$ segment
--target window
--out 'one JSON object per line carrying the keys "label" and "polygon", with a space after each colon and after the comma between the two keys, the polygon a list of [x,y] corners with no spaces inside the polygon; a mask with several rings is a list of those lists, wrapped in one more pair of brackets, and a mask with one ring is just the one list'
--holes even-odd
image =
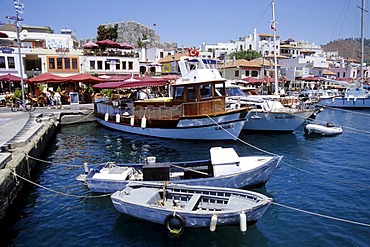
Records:
{"label": "window", "polygon": [[110,62],[106,61],[105,62],[105,70],[110,70]]}
{"label": "window", "polygon": [[0,68],[5,68],[5,57],[0,57]]}
{"label": "window", "polygon": [[128,70],[133,70],[133,62],[131,61],[129,62],[128,63],[128,68],[129,66]]}
{"label": "window", "polygon": [[245,71],[245,76],[248,77],[250,76],[250,71],[248,70]]}
{"label": "window", "polygon": [[239,70],[235,70],[234,76],[237,77],[239,77]]}
{"label": "window", "polygon": [[90,70],[95,70],[95,61],[90,61]]}
{"label": "window", "polygon": [[122,61],[122,70],[126,70],[127,69],[126,65],[126,61]]}
{"label": "window", "polygon": [[174,94],[174,98],[177,100],[182,100],[183,98],[184,91],[184,87],[176,87]]}
{"label": "window", "polygon": [[97,61],[97,68],[98,70],[102,70],[103,68],[102,61]]}
{"label": "window", "polygon": [[64,68],[66,69],[70,69],[70,59],[68,58],[64,58]]}
{"label": "window", "polygon": [[187,87],[187,99],[191,99],[192,100],[196,99],[196,89],[193,85],[192,87]]}
{"label": "window", "polygon": [[211,84],[207,84],[205,85],[201,85],[200,88],[200,92],[201,98],[207,98],[212,97],[212,90],[211,92],[212,87]]}
{"label": "window", "polygon": [[116,70],[120,70],[120,63],[118,61],[116,64]]}
{"label": "window", "polygon": [[8,57],[8,68],[13,68],[14,70],[15,66],[15,62],[14,57]]}
{"label": "window", "polygon": [[254,77],[258,77],[258,71],[254,71],[256,70],[252,71],[251,72],[251,76]]}
{"label": "window", "polygon": [[78,69],[77,60],[77,58],[72,58],[72,69]]}
{"label": "window", "polygon": [[49,58],[49,69],[55,69],[55,59],[53,58]]}
{"label": "window", "polygon": [[63,59],[61,58],[57,58],[57,69],[63,69]]}

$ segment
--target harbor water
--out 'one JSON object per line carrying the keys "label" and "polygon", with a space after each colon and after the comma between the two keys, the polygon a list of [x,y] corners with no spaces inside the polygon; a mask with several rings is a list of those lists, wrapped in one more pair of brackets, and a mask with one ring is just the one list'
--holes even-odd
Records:
{"label": "harbor water", "polygon": [[[326,109],[317,116],[317,121],[330,122],[343,126],[343,134],[330,137],[305,135],[303,125],[293,133],[242,133],[240,137],[241,141],[214,141],[210,142],[169,140],[132,135],[110,130],[93,123],[67,126],[63,126],[42,159],[49,162],[39,161],[37,169],[30,174],[37,185],[30,184],[18,204],[7,223],[1,226],[1,245],[10,246],[370,246],[370,164],[369,159],[370,141],[370,111],[351,111]],[[209,158],[209,149],[214,146],[233,147],[240,156],[251,155],[265,155],[258,148],[285,157],[265,186],[254,190],[272,197],[274,202],[257,224],[250,226],[245,234],[241,233],[238,226],[217,227],[215,232],[211,232],[207,229],[187,229],[179,236],[170,235],[163,225],[151,223],[121,214],[114,209],[109,196],[91,193],[76,177],[83,172],[83,163],[93,164],[110,161],[121,162],[138,162],[148,156],[156,156],[157,162],[203,159]]]}

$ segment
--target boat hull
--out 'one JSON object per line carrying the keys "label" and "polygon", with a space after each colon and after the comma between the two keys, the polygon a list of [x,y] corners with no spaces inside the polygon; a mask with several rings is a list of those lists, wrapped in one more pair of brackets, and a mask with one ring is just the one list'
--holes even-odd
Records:
{"label": "boat hull", "polygon": [[[241,172],[215,177],[190,178],[188,179],[170,180],[171,183],[178,184],[221,187],[226,188],[250,188],[262,186],[267,182],[281,160],[283,156],[264,157],[266,156],[255,156],[251,159],[258,160],[266,159],[266,162],[261,162],[261,164],[251,169],[247,169]],[[91,170],[85,179],[85,183],[92,192],[101,193],[112,193],[116,191],[123,190],[130,181],[125,178],[121,179],[95,179],[94,176],[97,171],[98,173],[100,168],[96,168]],[[143,164],[122,164],[122,166],[129,167],[134,167],[139,170],[142,168]],[[191,168],[191,166],[189,165],[185,167]],[[194,166],[198,165],[195,162]]]}
{"label": "boat hull", "polygon": [[[243,128],[245,121],[245,114],[241,111],[237,111],[235,112],[225,113],[224,115],[212,116],[206,116],[194,118],[183,118],[176,121],[174,125],[174,120],[168,120],[170,121],[163,120],[155,126],[151,127],[149,118],[147,121],[147,126],[144,128],[136,125],[132,126],[128,123],[123,122],[117,123],[111,120],[106,121],[100,117],[95,118],[100,124],[109,128],[129,133],[161,138],[176,139],[201,140],[236,140]],[[162,124],[162,127],[157,126]]]}
{"label": "boat hull", "polygon": [[370,108],[370,98],[353,98],[339,97],[335,97],[337,98],[326,99],[322,99],[317,103],[320,105],[328,107],[343,108],[354,108],[352,109],[359,108]]}
{"label": "boat hull", "polygon": [[291,132],[298,128],[308,118],[313,114],[313,111],[304,111],[288,113],[286,112],[267,112],[251,110],[247,115],[247,118],[243,128],[243,130],[254,131],[274,131]]}
{"label": "boat hull", "polygon": [[[217,211],[203,209],[194,211],[172,206],[172,202],[165,202],[171,205],[165,206],[153,205],[153,203],[146,203],[146,199],[142,200],[128,198],[135,194],[131,191],[116,191],[111,197],[114,206],[119,212],[141,219],[155,223],[166,225],[166,217],[176,214],[180,216],[184,221],[185,228],[198,228],[209,227],[211,223],[211,219],[213,215],[217,215],[217,226],[232,225],[240,225],[240,213],[245,212],[247,223],[252,224],[256,223],[263,215],[266,211],[270,204],[270,199],[261,194],[255,192],[216,188],[211,187],[197,186],[195,190],[189,190],[189,186],[178,185],[180,186],[176,190],[186,191],[189,194],[207,194],[213,195],[217,193],[232,194],[238,197],[248,197],[253,199],[244,198],[245,203],[241,203],[232,209],[225,209]],[[167,193],[171,193],[171,189],[166,188]]]}

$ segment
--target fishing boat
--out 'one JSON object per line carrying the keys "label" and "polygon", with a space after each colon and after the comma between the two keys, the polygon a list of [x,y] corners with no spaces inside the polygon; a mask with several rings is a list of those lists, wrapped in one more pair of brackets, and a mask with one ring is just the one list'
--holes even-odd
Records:
{"label": "fishing boat", "polygon": [[336,126],[330,122],[325,125],[320,124],[310,123],[305,126],[304,130],[306,134],[311,134],[311,133],[325,136],[329,136],[341,134],[343,131],[341,126]]}
{"label": "fishing boat", "polygon": [[261,186],[267,182],[275,169],[281,161],[282,156],[246,156],[240,157],[233,148],[212,147],[210,150],[211,159],[180,162],[173,162],[157,163],[155,156],[147,157],[145,161],[140,163],[127,163],[119,164],[108,162],[100,164],[90,170],[85,163],[85,174],[78,176],[77,180],[83,181],[92,192],[103,193],[112,193],[119,190],[123,190],[129,181],[169,181],[172,183],[178,183],[192,185],[240,188],[248,188]]}
{"label": "fishing boat", "polygon": [[232,109],[226,109],[225,95],[215,95],[215,88],[217,84],[223,87],[226,79],[222,78],[218,70],[210,68],[198,57],[182,56],[179,62],[181,77],[172,84],[170,84],[169,97],[160,97],[134,101],[133,104],[126,104],[123,106],[109,100],[100,100],[95,103],[95,109],[94,113],[97,120],[100,124],[113,129],[125,132],[155,137],[175,139],[208,140],[236,140],[238,137],[244,125],[248,108]]}
{"label": "fishing boat", "polygon": [[247,225],[256,223],[264,214],[273,200],[260,193],[245,190],[202,186],[192,186],[168,183],[144,183],[130,182],[124,190],[115,192],[111,197],[114,207],[120,212],[137,218],[166,226],[170,233],[175,233],[180,234],[187,228],[204,228],[209,227],[210,231],[215,231],[217,226],[239,225],[242,232],[247,232]]}

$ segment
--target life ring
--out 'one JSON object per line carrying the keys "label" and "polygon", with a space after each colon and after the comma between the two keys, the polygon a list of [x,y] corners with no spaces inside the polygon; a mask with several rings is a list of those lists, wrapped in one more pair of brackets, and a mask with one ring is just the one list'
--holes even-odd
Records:
{"label": "life ring", "polygon": [[[186,226],[185,221],[181,216],[175,213],[173,214],[169,214],[165,219],[164,223],[166,227],[170,233],[180,234],[184,231]],[[179,229],[177,229],[173,226],[171,226],[171,221],[172,219],[176,219],[179,223],[180,225]]]}
{"label": "life ring", "polygon": [[348,83],[353,83],[354,81],[354,79],[352,78],[348,78],[347,82],[348,80]]}
{"label": "life ring", "polygon": [[199,54],[198,50],[197,50],[193,48],[191,49],[190,47],[188,50],[189,55],[195,57],[197,57]]}

